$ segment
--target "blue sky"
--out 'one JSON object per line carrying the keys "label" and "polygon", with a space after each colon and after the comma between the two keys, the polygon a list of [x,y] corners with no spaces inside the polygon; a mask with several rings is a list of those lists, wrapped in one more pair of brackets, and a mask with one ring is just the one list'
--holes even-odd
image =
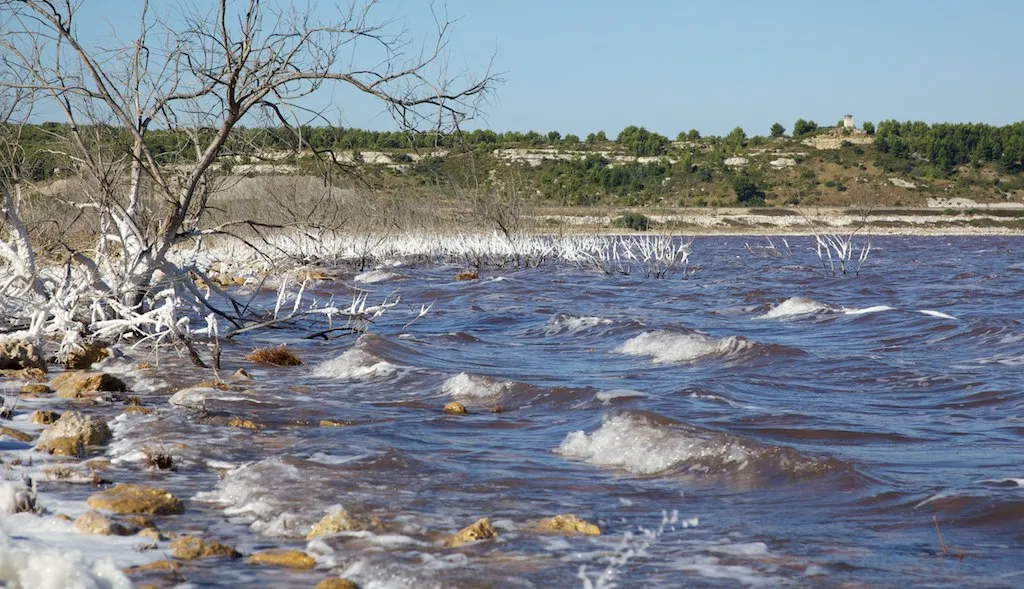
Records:
{"label": "blue sky", "polygon": [[[1005,124],[1024,119],[1024,33],[1024,2],[1013,0],[948,1],[944,0],[902,0],[846,2],[799,0],[632,0],[448,0],[448,15],[458,18],[449,50],[452,66],[480,72],[494,56],[493,68],[505,79],[475,126],[496,129],[585,134],[602,129],[612,136],[628,124],[642,125],[670,136],[695,127],[704,134],[724,134],[738,125],[750,134],[766,134],[775,120],[790,128],[798,117],[830,125],[849,112],[859,121],[890,119]],[[136,29],[130,20],[133,2],[87,0],[81,26],[129,35]],[[337,122],[354,127],[387,129],[394,126],[376,103],[343,95],[321,96],[320,101],[334,100]],[[426,0],[385,0],[376,8],[380,18],[397,18],[416,35],[430,29]],[[326,16],[330,4],[321,2],[317,10]]]}

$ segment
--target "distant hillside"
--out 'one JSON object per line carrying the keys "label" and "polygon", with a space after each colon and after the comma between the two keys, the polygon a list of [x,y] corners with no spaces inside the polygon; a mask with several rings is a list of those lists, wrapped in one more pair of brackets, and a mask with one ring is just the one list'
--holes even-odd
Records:
{"label": "distant hillside", "polygon": [[[230,175],[267,175],[320,173],[323,160],[335,162],[353,174],[334,175],[336,182],[416,192],[424,190],[455,194],[498,193],[546,206],[695,207],[757,206],[912,207],[985,204],[1010,206],[1024,202],[1024,122],[1004,127],[968,124],[938,125],[885,121],[876,126],[819,128],[812,122],[800,120],[794,127],[800,136],[786,136],[780,124],[773,131],[776,137],[748,137],[739,127],[725,137],[701,137],[697,132],[681,133],[675,142],[640,127],[627,127],[612,141],[599,131],[582,140],[574,135],[480,131],[455,135],[408,134],[318,127],[242,130],[220,162],[218,173]],[[61,125],[44,124],[23,133],[27,177],[39,183],[74,175],[74,166],[60,157]],[[185,157],[184,134],[156,130],[148,136],[157,153],[171,168]],[[118,138],[109,138],[116,151]]]}

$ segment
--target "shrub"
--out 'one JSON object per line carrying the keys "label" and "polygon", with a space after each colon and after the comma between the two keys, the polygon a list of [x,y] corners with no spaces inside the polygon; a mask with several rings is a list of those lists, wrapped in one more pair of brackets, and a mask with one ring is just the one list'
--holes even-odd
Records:
{"label": "shrub", "polygon": [[257,348],[243,358],[244,359],[263,364],[268,364],[278,366],[290,366],[299,365],[303,363],[297,356],[288,350],[284,345],[273,347],[267,347]]}
{"label": "shrub", "polygon": [[638,231],[646,231],[650,229],[652,223],[649,217],[639,213],[630,212],[613,220],[611,225],[614,227],[626,228]]}

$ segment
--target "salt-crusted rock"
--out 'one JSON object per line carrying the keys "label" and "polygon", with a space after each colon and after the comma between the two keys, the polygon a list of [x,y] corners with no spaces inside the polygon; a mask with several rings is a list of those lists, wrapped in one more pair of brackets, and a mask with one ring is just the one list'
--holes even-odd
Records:
{"label": "salt-crusted rock", "polygon": [[464,404],[456,401],[452,401],[444,405],[443,409],[445,413],[454,414],[466,414],[467,410]]}
{"label": "salt-crusted rock", "polygon": [[269,550],[252,554],[247,560],[252,564],[258,564],[300,569],[309,569],[315,567],[316,563],[315,559],[302,551],[294,550]]}
{"label": "salt-crusted rock", "polygon": [[52,441],[63,438],[69,438],[84,445],[101,445],[107,443],[111,437],[111,432],[105,421],[94,416],[84,415],[77,411],[70,410],[65,412],[55,422],[42,433],[37,444],[37,449],[44,451],[50,451],[48,448],[53,446]]}
{"label": "salt-crusted rock", "polygon": [[328,514],[318,521],[307,535],[306,539],[311,540],[315,538],[347,531],[357,531],[369,529],[373,527],[377,527],[376,522],[362,519],[353,516],[346,511],[342,510]]}
{"label": "salt-crusted rock", "polygon": [[220,557],[238,558],[242,555],[229,545],[213,540],[205,540],[196,536],[182,535],[170,543],[171,555],[175,558],[186,560]]}
{"label": "salt-crusted rock", "polygon": [[89,342],[75,345],[68,355],[64,362],[65,369],[89,369],[93,364],[102,360],[110,356],[110,351],[106,344],[99,342]]}
{"label": "salt-crusted rock", "polygon": [[315,585],[313,589],[359,589],[359,586],[353,581],[343,578],[331,577],[322,580]]}
{"label": "salt-crusted rock", "polygon": [[60,415],[56,411],[48,410],[37,410],[32,413],[30,418],[33,423],[43,425],[47,425],[52,424],[59,419]]}
{"label": "salt-crusted rock", "polygon": [[159,515],[179,514],[184,512],[184,506],[179,498],[161,488],[147,487],[133,484],[121,483],[110,489],[91,495],[87,501],[87,505],[92,508],[105,510],[120,514],[136,514]]}
{"label": "salt-crusted rock", "polygon": [[46,372],[47,368],[40,349],[35,344],[22,340],[0,341],[0,369],[14,370],[31,369],[36,369]]}
{"label": "salt-crusted rock", "polygon": [[76,518],[73,525],[75,530],[81,533],[104,535],[130,535],[134,533],[135,529],[124,524],[113,520],[107,516],[95,511],[89,511]]}
{"label": "salt-crusted rock", "polygon": [[490,523],[488,517],[483,517],[472,524],[462,529],[454,535],[448,538],[445,543],[445,547],[456,547],[478,541],[490,539],[497,536],[497,532]]}
{"label": "salt-crusted rock", "polygon": [[593,536],[601,535],[601,530],[597,525],[587,522],[573,514],[563,514],[549,518],[543,519],[535,523],[534,527],[537,531],[553,533],[595,535]]}
{"label": "salt-crusted rock", "polygon": [[58,397],[63,398],[79,398],[99,396],[103,392],[123,392],[127,390],[125,383],[118,378],[103,372],[66,372],[57,376],[52,383]]}

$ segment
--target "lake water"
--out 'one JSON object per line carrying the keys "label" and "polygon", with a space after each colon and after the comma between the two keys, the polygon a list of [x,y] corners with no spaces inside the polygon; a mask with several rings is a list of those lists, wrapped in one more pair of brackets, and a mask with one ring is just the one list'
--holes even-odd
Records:
{"label": "lake water", "polygon": [[[481,270],[480,280],[454,281],[458,266],[388,267],[363,284],[374,302],[397,290],[403,300],[364,335],[305,341],[303,330],[274,330],[241,336],[224,347],[225,371],[245,366],[255,379],[234,391],[201,390],[182,407],[166,403],[170,392],[209,376],[164,353],[155,376],[128,372],[151,415],[110,415],[116,438],[106,453],[115,462],[107,478],[160,485],[186,499],[187,513],[160,520],[162,529],[218,537],[246,552],[275,547],[306,549],[318,557],[318,571],[284,571],[218,559],[181,570],[192,585],[308,587],[331,572],[371,587],[768,587],[1018,587],[1024,584],[1024,243],[1021,237],[878,238],[860,274],[835,277],[821,269],[810,237],[790,237],[778,257],[761,249],[760,237],[697,238],[686,280],[603,274],[554,261],[526,270]],[[311,524],[338,507],[379,521],[373,529],[305,542]],[[601,526],[599,537],[538,534],[529,528],[533,520],[569,512]],[[306,362],[294,368],[260,367],[240,359],[255,346],[282,342]],[[496,528],[497,538],[453,549],[443,547],[444,537],[486,515]],[[176,457],[176,473],[144,470],[140,448],[160,445]],[[43,494],[66,501],[84,498],[93,489],[45,482]],[[307,295],[349,297],[338,283],[322,282]],[[224,427],[228,415],[254,421],[259,430]],[[466,415],[446,415],[443,405],[456,399],[467,407]],[[402,329],[422,304],[434,304],[429,314]],[[350,282],[358,272],[342,269],[339,274]],[[341,427],[318,427],[321,420],[340,422]]]}

